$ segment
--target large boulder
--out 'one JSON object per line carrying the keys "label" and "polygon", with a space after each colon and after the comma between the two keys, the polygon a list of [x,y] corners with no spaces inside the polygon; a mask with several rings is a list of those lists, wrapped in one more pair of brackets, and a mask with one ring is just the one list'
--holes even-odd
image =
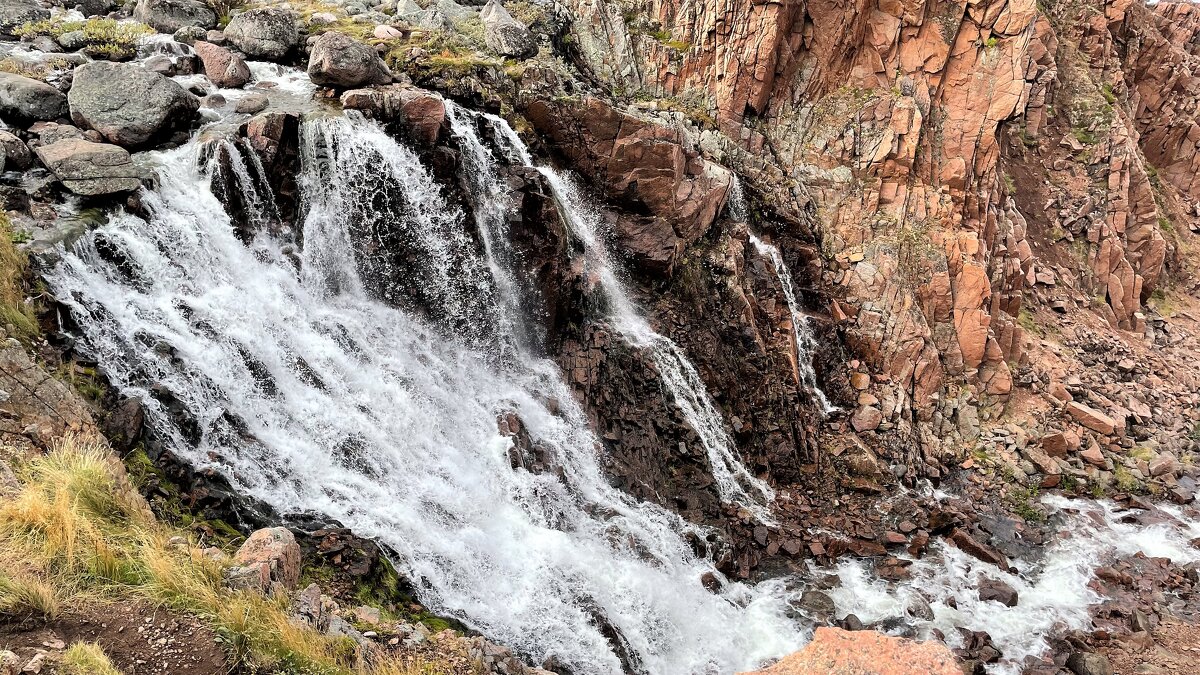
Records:
{"label": "large boulder", "polygon": [[229,569],[226,574],[227,583],[236,588],[268,593],[278,588],[289,590],[296,588],[300,578],[301,564],[301,549],[293,534],[285,528],[275,527],[255,531],[238,550],[235,556],[236,566]]}
{"label": "large boulder", "polygon": [[14,30],[24,24],[49,18],[50,14],[48,10],[44,8],[35,0],[0,0],[0,39],[14,39]]}
{"label": "large boulder", "polygon": [[339,32],[328,32],[321,35],[312,46],[307,72],[313,83],[322,86],[338,88],[350,88],[391,83],[392,78],[391,73],[374,48]]}
{"label": "large boulder", "polygon": [[501,55],[519,58],[531,56],[537,52],[537,43],[527,27],[513,17],[507,11],[497,0],[489,0],[480,13],[485,30],[485,42],[490,49]]}
{"label": "large boulder", "polygon": [[268,59],[280,59],[299,43],[299,33],[294,15],[285,9],[252,9],[236,16],[229,22],[224,32],[226,39],[247,55]]}
{"label": "large boulder", "polygon": [[140,186],[141,176],[126,150],[115,145],[92,142],[80,139],[69,139],[38,147],[35,151],[39,159],[62,183],[69,190],[77,195],[92,196],[133,191]]}
{"label": "large boulder", "polygon": [[218,88],[241,88],[251,79],[251,73],[243,58],[226,48],[205,41],[196,41],[193,47],[202,64],[204,73]]}
{"label": "large boulder", "polygon": [[51,121],[67,115],[67,97],[54,87],[38,80],[10,73],[0,73],[0,115],[6,119],[22,122]]}
{"label": "large boulder", "polygon": [[208,30],[216,27],[218,18],[213,10],[205,3],[199,0],[139,0],[134,10],[134,18],[162,33],[172,34],[184,27],[198,27]]}
{"label": "large boulder", "polygon": [[863,675],[868,673],[876,675],[961,675],[961,671],[953,654],[945,645],[937,642],[920,642],[903,638],[889,637],[873,631],[847,631],[835,628],[818,627],[810,643],[803,649],[782,659],[768,668],[743,675]]}
{"label": "large boulder", "polygon": [[162,132],[172,128],[186,127],[190,123],[199,107],[198,99],[173,80],[147,70],[136,64],[103,62],[91,62],[76,69],[68,99],[71,117],[78,125],[96,130],[108,141],[127,147],[141,145]]}

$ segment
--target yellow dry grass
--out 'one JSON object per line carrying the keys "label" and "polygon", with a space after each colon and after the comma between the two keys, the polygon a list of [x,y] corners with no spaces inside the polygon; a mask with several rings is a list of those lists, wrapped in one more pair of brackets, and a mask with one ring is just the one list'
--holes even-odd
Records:
{"label": "yellow dry grass", "polygon": [[196,615],[209,623],[227,646],[231,661],[251,672],[265,671],[338,675],[428,675],[446,671],[436,663],[419,662],[412,666],[382,656],[369,667],[361,663],[351,640],[322,635],[291,619],[287,599],[228,589],[222,584],[225,564],[203,554],[196,546],[170,543],[181,534],[158,523],[102,441],[72,435],[61,440],[51,452],[18,467],[24,486],[18,495],[0,504],[0,612],[49,621],[62,611],[68,597],[72,603],[134,598]]}

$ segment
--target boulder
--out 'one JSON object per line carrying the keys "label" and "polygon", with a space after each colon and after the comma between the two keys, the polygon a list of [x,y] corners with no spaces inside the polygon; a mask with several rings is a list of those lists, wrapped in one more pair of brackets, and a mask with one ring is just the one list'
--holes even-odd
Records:
{"label": "boulder", "polygon": [[22,122],[51,121],[67,115],[67,97],[54,87],[38,80],[11,73],[0,72],[0,115],[6,119],[15,120]]}
{"label": "boulder", "polygon": [[785,657],[770,667],[742,675],[904,675],[961,675],[961,671],[952,652],[940,642],[923,642],[888,636],[872,631],[851,631],[827,627],[818,627],[811,642],[802,650]]}
{"label": "boulder", "polygon": [[434,144],[447,127],[445,102],[438,96],[428,91],[395,85],[383,87],[351,90],[342,94],[341,101],[344,108],[358,110],[371,117],[388,122],[396,121],[405,126],[410,136],[416,141],[427,144]]}
{"label": "boulder", "polygon": [[250,93],[237,101],[235,105],[235,112],[245,114],[254,114],[266,109],[269,104],[269,100],[267,96],[259,93]]}
{"label": "boulder", "polygon": [[1111,417],[1091,407],[1075,401],[1065,403],[1064,411],[1081,425],[1091,430],[1104,435],[1113,435],[1117,430],[1117,422]]}
{"label": "boulder", "polygon": [[1017,591],[1007,584],[1001,581],[989,579],[984,579],[979,583],[978,594],[979,599],[985,601],[996,601],[1008,607],[1013,607],[1017,605],[1018,601],[1018,595]]}
{"label": "boulder", "polygon": [[15,38],[13,31],[21,25],[49,18],[50,12],[44,8],[35,0],[0,0],[0,38],[11,39]]}
{"label": "boulder", "polygon": [[321,86],[346,89],[370,85],[389,84],[392,79],[392,74],[375,49],[368,45],[341,33],[332,31],[320,35],[312,46],[307,71],[313,83]]}
{"label": "boulder", "polygon": [[108,141],[128,147],[144,144],[164,130],[189,125],[199,107],[198,99],[173,80],[147,70],[135,64],[103,62],[87,63],[75,70],[73,84],[68,96],[71,118],[78,125],[96,130]]}
{"label": "boulder", "polygon": [[861,432],[873,430],[877,429],[883,421],[882,413],[879,408],[872,406],[862,406],[855,411],[851,418],[851,424],[855,431]]}
{"label": "boulder", "polygon": [[276,583],[288,590],[294,589],[299,582],[301,563],[301,550],[292,533],[285,528],[277,527],[256,530],[238,550],[235,556],[238,571],[228,576],[230,580],[251,580],[253,586],[260,587],[266,593]]}
{"label": "boulder", "polygon": [[533,36],[524,24],[512,17],[497,0],[489,0],[479,14],[484,26],[486,43],[488,48],[503,56],[518,58],[531,56],[537,52],[537,44]]}
{"label": "boulder", "polygon": [[78,195],[91,196],[133,191],[141,185],[141,176],[127,151],[119,146],[78,139],[68,139],[38,147],[35,152],[44,165],[52,172],[67,189]]}
{"label": "boulder", "polygon": [[1068,669],[1076,675],[1113,675],[1113,669],[1107,657],[1101,654],[1088,652],[1074,652],[1069,656],[1066,664]]}
{"label": "boulder", "polygon": [[251,74],[247,65],[242,58],[228,49],[205,41],[197,41],[194,45],[194,49],[202,64],[204,74],[219,88],[241,88],[250,80]]}
{"label": "boulder", "polygon": [[150,26],[161,33],[173,34],[185,27],[196,27],[207,30],[216,28],[218,17],[208,4],[199,0],[138,0],[133,13],[135,19]]}
{"label": "boulder", "polygon": [[299,43],[299,33],[294,15],[289,11],[278,9],[253,9],[235,16],[225,28],[224,33],[226,39],[247,55],[273,60],[281,58]]}
{"label": "boulder", "polygon": [[6,159],[6,166],[20,170],[28,169],[32,163],[32,155],[29,149],[21,139],[7,131],[0,131],[0,146]]}

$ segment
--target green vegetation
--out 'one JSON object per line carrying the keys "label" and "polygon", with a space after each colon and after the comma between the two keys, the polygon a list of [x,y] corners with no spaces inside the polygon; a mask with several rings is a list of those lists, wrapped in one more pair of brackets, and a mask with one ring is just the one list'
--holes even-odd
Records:
{"label": "green vegetation", "polygon": [[14,233],[11,222],[5,213],[0,212],[0,321],[6,326],[11,326],[14,332],[13,337],[27,342],[39,333],[35,309],[25,300],[25,278],[27,266],[27,257],[16,245],[17,241],[29,235],[25,234],[18,235]]}
{"label": "green vegetation", "polygon": [[1029,522],[1038,523],[1044,522],[1048,516],[1035,505],[1040,491],[1035,487],[1017,487],[1010,490],[1006,497],[1014,513]]}
{"label": "green vegetation", "polygon": [[[225,563],[203,553],[196,544],[178,544],[179,532],[158,522],[102,444],[90,439],[69,436],[59,441],[49,454],[36,457],[18,468],[24,483],[21,493],[0,503],[0,569],[7,570],[0,580],[0,612],[50,619],[70,604],[109,600],[138,600],[195,615],[209,623],[227,647],[234,671],[306,673],[314,675],[394,675],[441,672],[436,662],[406,663],[386,658],[377,659],[369,671],[357,663],[347,639],[327,637],[291,620],[287,599],[231,590],[223,586]],[[79,659],[94,659],[96,651],[82,646],[77,651]]]}
{"label": "green vegetation", "polygon": [[1145,491],[1145,486],[1143,482],[1135,477],[1130,470],[1123,466],[1116,466],[1113,473],[1115,485],[1119,491],[1127,493],[1139,493]]}
{"label": "green vegetation", "polygon": [[82,45],[81,51],[91,57],[116,61],[128,60],[135,55],[137,46],[141,39],[156,32],[150,26],[135,22],[119,22],[115,19],[101,18],[93,18],[82,21],[70,21],[57,17],[21,25],[13,32],[22,37],[32,37],[45,35],[58,39],[68,33],[80,33],[79,40]]}

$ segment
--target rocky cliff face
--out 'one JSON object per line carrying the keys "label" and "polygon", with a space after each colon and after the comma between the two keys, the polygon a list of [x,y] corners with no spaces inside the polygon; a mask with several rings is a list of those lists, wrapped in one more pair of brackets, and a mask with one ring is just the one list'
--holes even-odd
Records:
{"label": "rocky cliff face", "polygon": [[1027,314],[1042,305],[1091,307],[1116,330],[1146,332],[1145,302],[1180,268],[1180,233],[1196,223],[1190,211],[1196,171],[1195,8],[1188,4],[1058,2],[1040,9],[1030,0],[987,2],[682,2],[678,1],[573,2],[572,44],[581,67],[641,107],[681,110],[698,145],[748,178],[752,191],[786,217],[809,224],[820,245],[821,288],[831,295],[826,311],[871,377],[854,425],[919,442],[926,470],[932,470],[977,436],[979,422],[999,415],[1029,372]]}

